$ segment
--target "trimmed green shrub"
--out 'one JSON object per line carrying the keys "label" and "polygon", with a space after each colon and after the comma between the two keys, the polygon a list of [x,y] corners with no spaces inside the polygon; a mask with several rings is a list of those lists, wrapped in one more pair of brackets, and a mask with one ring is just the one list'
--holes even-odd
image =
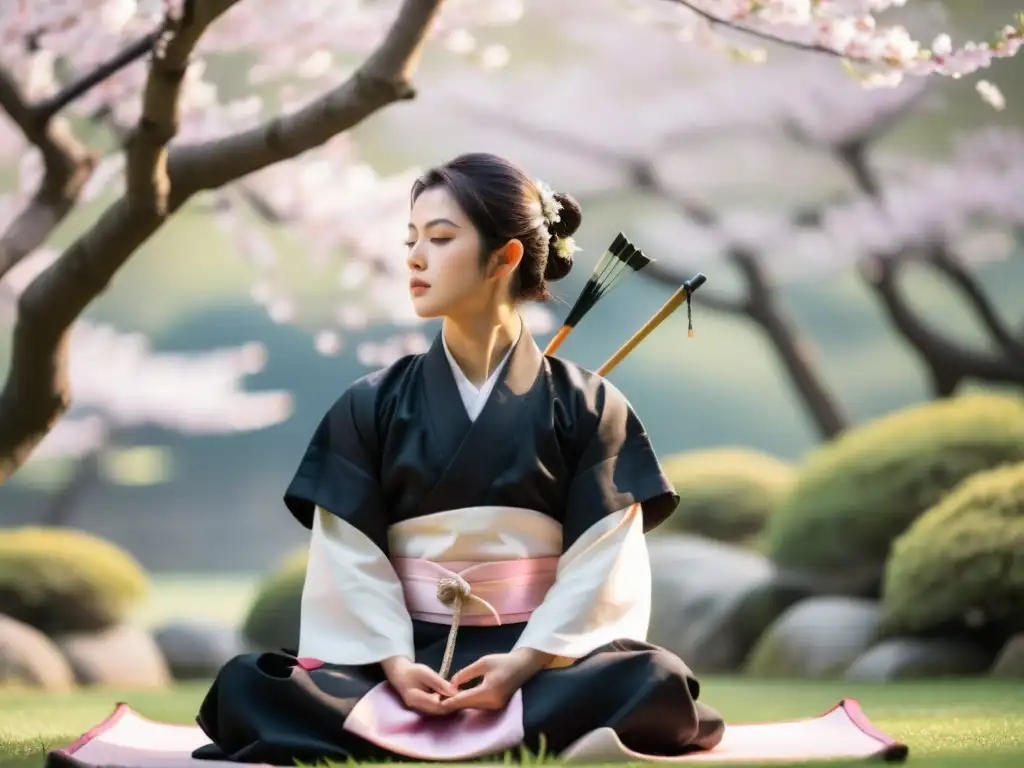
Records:
{"label": "trimmed green shrub", "polygon": [[877,594],[891,543],[919,516],[964,479],[977,472],[1024,459],[1024,398],[984,394],[932,402],[897,412],[850,431],[811,455],[801,468],[792,491],[781,502],[765,528],[765,550],[778,565],[809,571],[822,579],[823,588],[854,594]]}
{"label": "trimmed green shrub", "polygon": [[962,632],[980,635],[1000,644],[1017,632],[1024,632],[1024,462],[977,474],[963,482],[952,494],[920,516],[894,544],[885,574],[882,599],[884,630],[891,635],[927,635]]}
{"label": "trimmed green shrub", "polygon": [[34,627],[49,636],[74,632],[98,631],[122,622],[147,593],[148,579],[140,565],[132,556],[112,543],[83,532],[66,529],[25,527],[0,531],[0,613]]}
{"label": "trimmed green shrub", "polygon": [[243,624],[242,633],[247,644],[254,649],[273,651],[283,649],[298,650],[302,590],[306,574],[307,551],[303,549],[284,560],[280,567],[265,579],[251,606]]}
{"label": "trimmed green shrub", "polygon": [[695,534],[722,541],[736,543],[748,541],[760,532],[781,497],[790,489],[795,478],[795,470],[790,464],[769,455],[745,448],[720,448],[677,454],[666,458],[662,465],[680,497],[679,505],[664,527],[668,530]]}

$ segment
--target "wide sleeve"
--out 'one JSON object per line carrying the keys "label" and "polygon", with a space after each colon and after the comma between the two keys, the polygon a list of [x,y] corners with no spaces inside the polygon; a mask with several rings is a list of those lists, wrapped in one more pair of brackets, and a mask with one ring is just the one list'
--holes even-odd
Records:
{"label": "wide sleeve", "polygon": [[405,603],[402,586],[389,560],[365,534],[335,514],[318,507],[313,518],[307,569],[302,598],[300,620],[299,655],[339,664],[356,665],[375,663],[394,656],[415,657],[412,622]]}
{"label": "wide sleeve", "polygon": [[316,507],[328,511],[353,527],[376,545],[384,555],[388,555],[388,525],[387,510],[379,480],[379,454],[376,430],[376,388],[369,379],[362,379],[351,386],[321,420],[284,495],[284,503],[296,519],[307,529],[313,529]]}
{"label": "wide sleeve", "polygon": [[321,420],[286,491],[284,503],[300,523],[311,530],[308,563],[301,603],[299,653],[333,663],[357,665],[377,662],[398,655],[414,658],[412,624],[403,596],[402,587],[389,559],[387,506],[379,479],[379,454],[376,424],[377,386],[374,378],[363,378],[351,386]]}
{"label": "wide sleeve", "polygon": [[642,530],[647,533],[666,520],[676,508],[679,498],[665,474],[644,426],[625,396],[608,381],[601,379],[596,398],[596,422],[585,445],[578,454],[575,471],[569,485],[563,519],[563,552],[568,551],[578,539],[607,517],[636,504],[642,507]]}
{"label": "wide sleeve", "polygon": [[640,505],[634,504],[627,508],[604,516],[583,533],[560,557],[555,582],[538,608],[533,612],[516,645],[541,651],[568,660],[579,658],[601,646],[619,639],[646,640],[651,611],[651,574]]}

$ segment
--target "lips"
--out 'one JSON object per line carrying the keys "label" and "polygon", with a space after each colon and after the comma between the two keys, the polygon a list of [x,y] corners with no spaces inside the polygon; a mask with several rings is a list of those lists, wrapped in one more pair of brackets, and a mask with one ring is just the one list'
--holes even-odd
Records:
{"label": "lips", "polygon": [[409,283],[410,290],[425,289],[430,287],[430,285],[424,281],[416,279],[410,280],[410,285]]}

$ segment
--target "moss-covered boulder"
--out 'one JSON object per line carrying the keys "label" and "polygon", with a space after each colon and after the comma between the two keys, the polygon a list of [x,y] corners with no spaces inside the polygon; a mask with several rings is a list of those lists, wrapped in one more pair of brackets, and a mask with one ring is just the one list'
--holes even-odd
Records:
{"label": "moss-covered boulder", "polygon": [[112,543],[73,529],[26,528],[0,530],[0,613],[34,627],[49,636],[78,632],[90,632],[106,629],[124,621],[147,593],[148,579],[138,562],[129,554]]}
{"label": "moss-covered boulder", "polygon": [[741,543],[749,540],[760,532],[781,496],[788,491],[794,481],[795,471],[791,465],[775,457],[746,448],[720,448],[682,453],[667,457],[662,465],[680,497],[679,505],[664,527],[665,531],[695,534],[730,543]]}
{"label": "moss-covered boulder", "polygon": [[781,501],[765,527],[764,551],[780,566],[814,573],[824,591],[857,595],[877,596],[890,545],[915,519],[971,474],[1024,459],[1024,398],[984,394],[932,402],[900,411],[853,429],[809,456],[802,466],[792,491]]}
{"label": "moss-covered boulder", "polygon": [[307,564],[307,552],[303,549],[284,560],[280,567],[265,579],[250,608],[243,624],[242,632],[245,643],[253,649],[274,651],[283,649],[298,650],[301,599]]}
{"label": "moss-covered boulder", "polygon": [[962,483],[954,492],[915,521],[894,544],[885,575],[882,598],[884,631],[891,635],[932,635],[950,633],[976,635],[991,643],[1000,644],[1024,629],[1024,462],[974,475]]}

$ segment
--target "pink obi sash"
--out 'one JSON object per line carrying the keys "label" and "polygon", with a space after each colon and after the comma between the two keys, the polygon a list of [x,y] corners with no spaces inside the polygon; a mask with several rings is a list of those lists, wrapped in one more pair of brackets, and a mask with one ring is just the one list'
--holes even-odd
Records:
{"label": "pink obi sash", "polygon": [[403,585],[405,601],[411,616],[415,619],[433,623],[451,624],[453,611],[438,598],[438,584],[447,579],[459,581],[469,592],[469,599],[463,600],[460,624],[470,626],[484,626],[527,621],[540,604],[555,581],[559,557],[541,557],[489,562],[453,561],[437,563],[419,558],[393,558],[392,563]]}

